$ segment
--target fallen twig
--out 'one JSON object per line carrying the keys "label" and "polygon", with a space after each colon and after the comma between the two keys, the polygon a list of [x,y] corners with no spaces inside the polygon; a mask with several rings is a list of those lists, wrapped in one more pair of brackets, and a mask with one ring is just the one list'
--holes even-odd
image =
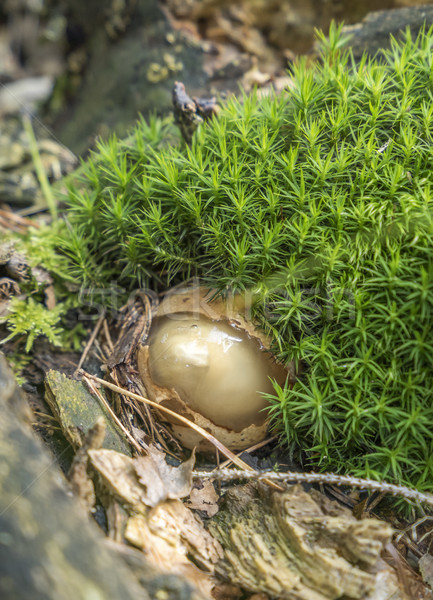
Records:
{"label": "fallen twig", "polygon": [[129,443],[131,443],[138,452],[139,454],[143,454],[144,450],[137,442],[127,429],[126,429],[103,396],[97,388],[93,383],[92,379],[99,379],[89,374],[84,372],[85,374],[83,378],[92,393],[95,394],[104,405],[109,412],[111,416],[116,423],[121,429],[128,439]]}
{"label": "fallen twig", "polygon": [[399,496],[422,503],[433,506],[433,494],[425,493],[404,486],[381,482],[369,479],[362,479],[347,475],[340,475],[332,473],[296,472],[280,472],[268,471],[240,472],[233,469],[222,469],[210,471],[193,471],[194,478],[207,479],[205,478],[219,479],[226,481],[231,481],[237,479],[252,479],[262,481],[266,480],[271,482],[282,481],[285,483],[289,482],[322,483],[366,489],[388,493],[395,496]]}
{"label": "fallen twig", "polygon": [[[176,419],[194,430],[209,441],[213,445],[225,456],[242,469],[246,471],[251,471],[255,474],[258,474],[253,468],[237,456],[225,446],[216,438],[208,432],[188,419],[165,407],[144,397],[127,390],[88,373],[84,373],[84,379],[90,384],[90,379],[114,391],[146,404]],[[263,481],[279,491],[284,491],[277,483],[263,478]]]}

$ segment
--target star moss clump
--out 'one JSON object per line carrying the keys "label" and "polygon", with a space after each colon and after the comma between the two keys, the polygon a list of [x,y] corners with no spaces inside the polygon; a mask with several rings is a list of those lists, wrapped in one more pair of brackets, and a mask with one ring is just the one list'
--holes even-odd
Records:
{"label": "star moss clump", "polygon": [[70,238],[62,243],[71,260],[73,273],[87,286],[101,288],[115,282],[125,290],[143,286],[162,288],[193,276],[221,290],[248,291],[253,301],[253,315],[275,340],[274,350],[282,361],[295,360],[301,374],[292,390],[277,387],[270,408],[273,426],[292,447],[301,448],[307,463],[312,467],[410,484],[433,492],[433,32],[428,30],[413,40],[409,32],[377,61],[366,57],[356,64],[350,52],[342,49],[342,38],[334,27],[327,41],[322,36],[321,59],[312,65],[301,59],[294,67],[293,86],[280,96],[257,97],[256,93],[228,101],[218,117],[200,127],[191,146],[163,142],[173,131],[169,122],[140,123],[125,143],[113,138],[100,146],[83,168],[78,182],[69,191]]}

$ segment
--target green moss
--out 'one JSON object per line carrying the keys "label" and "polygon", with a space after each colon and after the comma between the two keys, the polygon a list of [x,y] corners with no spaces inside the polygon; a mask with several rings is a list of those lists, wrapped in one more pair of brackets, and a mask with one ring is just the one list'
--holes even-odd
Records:
{"label": "green moss", "polygon": [[[20,290],[23,297],[12,298],[5,315],[0,318],[0,326],[3,325],[10,332],[0,338],[0,346],[12,339],[20,341],[15,349],[16,357],[25,360],[22,350],[27,354],[32,349],[35,339],[44,335],[52,345],[60,346],[65,350],[81,350],[82,342],[86,334],[82,323],[77,323],[74,327],[64,326],[68,311],[81,305],[76,292],[78,287],[73,282],[68,273],[69,263],[66,257],[57,251],[58,239],[66,235],[66,224],[59,220],[49,225],[40,225],[28,228],[24,234],[11,233],[5,236],[5,244],[9,241],[13,246],[13,250],[22,254],[28,269],[26,278],[20,281]],[[46,306],[46,287],[52,284],[56,305],[50,309]]]}
{"label": "green moss", "polygon": [[11,333],[1,341],[4,343],[18,336],[25,336],[26,341],[25,352],[30,350],[36,337],[41,336],[46,336],[51,344],[61,346],[61,336],[62,330],[59,326],[59,319],[63,312],[63,306],[60,304],[50,310],[44,307],[42,303],[36,302],[31,296],[27,299],[23,299],[13,298],[10,303],[10,308],[6,317],[1,317],[0,322],[7,321],[7,326]]}
{"label": "green moss", "polygon": [[403,42],[395,42],[382,64],[365,58],[357,65],[349,52],[340,49],[341,39],[334,27],[328,43],[322,39],[322,59],[310,67],[301,59],[295,67],[294,86],[280,97],[259,98],[254,94],[229,101],[218,118],[199,129],[191,148],[162,143],[172,130],[169,123],[138,124],[134,136],[124,143],[114,138],[100,146],[69,191],[70,238],[62,243],[72,262],[71,273],[92,288],[109,287],[114,281],[127,292],[141,284],[160,288],[195,275],[220,290],[253,291],[255,317],[274,337],[278,358],[304,365],[294,389],[277,389],[270,408],[274,427],[288,443],[304,450],[310,466],[412,484],[433,492],[433,230],[432,169],[433,147],[433,35],[431,30],[412,40],[408,32]]}

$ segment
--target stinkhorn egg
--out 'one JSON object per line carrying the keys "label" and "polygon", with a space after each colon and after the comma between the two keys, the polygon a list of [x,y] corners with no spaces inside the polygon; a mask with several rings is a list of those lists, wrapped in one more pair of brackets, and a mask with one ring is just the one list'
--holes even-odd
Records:
{"label": "stinkhorn egg", "polygon": [[196,318],[185,314],[176,316],[176,321],[164,316],[149,341],[149,359],[150,375],[157,385],[174,389],[190,408],[201,413],[216,424],[239,431],[252,424],[261,425],[266,421],[266,415],[262,410],[268,405],[261,392],[272,393],[273,387],[269,378],[271,374],[269,363],[259,345],[258,341],[251,338],[243,331],[234,327],[223,321],[214,322],[204,317]]}
{"label": "stinkhorn egg", "polygon": [[[209,303],[205,292],[200,291],[198,309],[191,292],[181,292],[164,301],[152,326],[147,345],[138,351],[138,367],[148,393],[151,398],[200,425],[232,449],[241,450],[263,439],[267,432],[266,413],[267,401],[263,393],[273,393],[273,378],[282,384],[288,375],[288,371],[275,361],[269,351],[269,341],[234,310],[228,311],[224,302]],[[172,431],[188,447],[198,445],[199,449],[205,449],[206,443],[184,425],[172,422]]]}

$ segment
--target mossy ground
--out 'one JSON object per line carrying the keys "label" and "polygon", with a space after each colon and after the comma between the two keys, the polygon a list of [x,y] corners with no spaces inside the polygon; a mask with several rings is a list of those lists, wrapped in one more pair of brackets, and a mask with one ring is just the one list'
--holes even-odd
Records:
{"label": "mossy ground", "polygon": [[247,292],[252,299],[254,317],[275,339],[274,349],[282,361],[294,360],[303,369],[293,389],[277,389],[271,406],[272,424],[287,443],[304,451],[311,467],[411,484],[433,492],[433,229],[432,168],[433,148],[433,32],[395,42],[381,63],[365,58],[356,65],[349,51],[341,50],[341,39],[334,28],[327,42],[322,38],[322,58],[311,66],[301,59],[295,67],[293,88],[280,96],[259,97],[255,94],[228,101],[218,117],[200,128],[190,148],[174,140],[171,121],[140,122],[126,142],[114,138],[98,147],[69,188],[67,217],[70,232],[60,243],[71,262],[69,274],[106,301],[104,291],[115,283],[124,295],[140,285],[160,289],[193,276],[222,291]]}
{"label": "mossy ground", "polygon": [[[29,227],[25,233],[9,233],[2,238],[2,247],[11,247],[23,257],[26,275],[19,280],[20,295],[11,297],[7,307],[0,317],[0,326],[5,323],[9,334],[0,338],[1,345],[14,339],[15,351],[9,358],[10,362],[15,363],[17,367],[15,370],[20,378],[20,365],[24,365],[28,362],[26,354],[30,351],[36,338],[44,335],[50,344],[69,350],[79,350],[85,330],[82,323],[76,323],[72,326],[64,326],[68,311],[79,308],[79,300],[76,293],[71,293],[71,290],[78,287],[68,274],[69,263],[65,256],[60,255],[57,251],[58,239],[66,230],[65,222],[58,220],[48,225],[39,223],[37,227]],[[56,301],[55,306],[47,306],[46,288],[52,285],[52,293]],[[4,296],[1,300],[5,302]]]}

